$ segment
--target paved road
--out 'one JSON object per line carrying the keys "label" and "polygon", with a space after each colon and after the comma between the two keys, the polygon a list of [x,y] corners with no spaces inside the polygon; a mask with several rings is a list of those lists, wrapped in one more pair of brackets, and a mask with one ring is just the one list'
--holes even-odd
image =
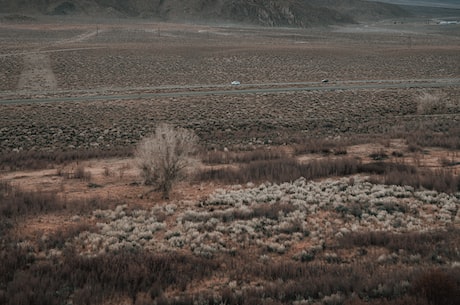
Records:
{"label": "paved road", "polygon": [[[426,79],[404,80],[369,80],[342,82],[318,83],[309,82],[252,84],[236,86],[222,85],[169,86],[142,88],[120,88],[112,90],[110,93],[103,93],[94,90],[86,91],[83,90],[54,92],[54,94],[76,95],[74,96],[58,96],[40,97],[8,98],[2,93],[3,97],[0,101],[0,105],[13,104],[38,103],[95,101],[151,99],[165,97],[202,96],[213,95],[237,95],[294,92],[323,91],[352,90],[389,89],[425,88],[460,87],[460,78],[445,78],[443,79]],[[52,92],[41,93],[34,91],[34,95],[41,95],[52,94]],[[159,92],[145,92],[147,91],[161,91]],[[123,94],[123,92],[131,92]],[[85,95],[89,93],[93,95]]]}

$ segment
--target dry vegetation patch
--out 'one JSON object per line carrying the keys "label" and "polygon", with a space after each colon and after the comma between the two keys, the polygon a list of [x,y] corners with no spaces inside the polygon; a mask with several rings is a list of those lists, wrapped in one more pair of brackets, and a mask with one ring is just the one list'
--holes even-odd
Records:
{"label": "dry vegetation patch", "polygon": [[[290,304],[459,305],[460,257],[458,250],[460,232],[459,87],[453,86],[442,88],[366,89],[169,97],[125,100],[10,104],[0,106],[0,304]],[[394,24],[389,32],[369,28],[340,30],[300,30],[171,25],[159,23],[131,24],[120,21],[120,25],[63,24],[52,29],[49,24],[0,25],[0,62],[0,89],[2,98],[84,96],[108,93],[184,91],[183,85],[227,85],[234,79],[243,83],[306,82],[336,81],[453,78],[460,76],[458,40],[452,34],[399,31]],[[134,146],[162,122],[194,130],[203,146],[200,169],[192,182],[179,184],[167,201],[141,184],[141,177],[131,158]],[[45,52],[54,75],[59,89],[53,92],[15,92],[25,63],[22,52]]]}
{"label": "dry vegetation patch", "polygon": [[[19,241],[11,241],[3,247],[14,246],[18,259],[27,256],[42,260],[54,270],[51,259],[63,260],[65,268],[72,268],[75,275],[87,277],[86,267],[96,268],[97,274],[103,275],[106,270],[105,262],[126,268],[123,274],[104,275],[105,281],[76,279],[61,281],[67,276],[60,271],[53,276],[40,267],[26,272],[33,276],[47,277],[53,286],[41,286],[44,292],[54,289],[64,289],[69,283],[74,286],[72,295],[65,293],[59,297],[83,303],[84,295],[104,299],[100,292],[86,288],[90,283],[103,290],[117,288],[120,293],[134,300],[145,292],[147,298],[159,302],[186,302],[213,297],[218,303],[226,299],[245,304],[251,299],[265,301],[267,297],[280,303],[312,300],[326,302],[330,299],[352,300],[352,291],[359,291],[359,297],[375,300],[382,298],[425,297],[412,292],[417,286],[426,267],[436,267],[449,284],[455,286],[456,268],[459,258],[455,250],[457,244],[460,204],[459,197],[431,191],[420,191],[408,186],[387,186],[369,183],[365,177],[356,176],[351,178],[331,179],[316,182],[300,179],[291,183],[235,186],[215,191],[207,197],[168,202],[147,206],[110,202],[104,207],[78,203],[74,205],[45,205],[38,218],[29,218],[37,211],[35,206],[27,207],[15,217],[6,216],[12,223],[22,215],[28,215],[27,224],[16,225]],[[48,214],[47,209],[66,212],[67,219]],[[187,280],[179,281],[173,274],[178,266]],[[2,196],[9,200],[14,189],[4,186]],[[176,257],[173,262],[165,261],[157,266],[152,260],[162,260],[168,257]],[[11,283],[22,285],[23,278],[15,277]],[[125,286],[132,278],[139,282],[134,286]],[[304,285],[313,278],[317,286]],[[11,268],[13,258],[4,256]],[[14,290],[8,290],[8,298],[14,294]],[[190,270],[188,266],[192,262],[197,265]],[[35,289],[35,284],[29,283],[29,289]],[[374,270],[371,279],[366,273]],[[24,200],[14,195],[18,203]],[[59,279],[64,286],[53,282]],[[331,272],[342,276],[331,277]],[[50,202],[60,202],[56,197]],[[203,269],[203,264],[213,267]]]}
{"label": "dry vegetation patch", "polygon": [[[455,145],[458,134],[458,104],[446,113],[437,115],[416,115],[416,101],[412,98],[420,92],[416,89],[377,91],[363,90],[356,93],[350,92],[308,92],[222,96],[191,97],[129,101],[61,103],[28,105],[3,105],[0,126],[0,149],[6,153],[25,150],[44,151],[72,151],[76,150],[90,151],[96,149],[104,151],[116,150],[120,147],[131,148],[144,136],[153,132],[158,123],[167,121],[173,124],[195,130],[203,143],[209,147],[220,147],[238,144],[252,144],[287,143],[303,134],[310,136],[349,136],[357,134],[369,135],[390,133],[411,134],[418,136],[420,142],[429,137],[438,142],[451,136],[450,142]],[[453,98],[458,92],[457,88],[446,89],[447,94]]]}

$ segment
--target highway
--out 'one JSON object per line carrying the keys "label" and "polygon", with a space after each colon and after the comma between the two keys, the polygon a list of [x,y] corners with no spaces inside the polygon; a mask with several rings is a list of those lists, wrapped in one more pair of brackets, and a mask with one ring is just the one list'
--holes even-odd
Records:
{"label": "highway", "polygon": [[460,78],[443,78],[441,79],[422,79],[400,80],[366,80],[344,81],[331,81],[327,83],[317,82],[307,82],[246,84],[231,86],[233,85],[202,85],[180,86],[139,87],[94,89],[90,90],[57,91],[39,92],[4,92],[0,94],[0,105],[35,103],[73,102],[96,101],[131,100],[166,98],[194,96],[225,95],[239,95],[262,94],[284,93],[295,92],[353,90],[392,89],[430,88],[456,87],[460,86]]}

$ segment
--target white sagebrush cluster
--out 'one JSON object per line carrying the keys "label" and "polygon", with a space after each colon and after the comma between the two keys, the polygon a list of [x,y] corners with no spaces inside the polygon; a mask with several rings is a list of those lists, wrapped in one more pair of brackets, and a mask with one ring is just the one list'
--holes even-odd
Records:
{"label": "white sagebrush cluster", "polygon": [[159,212],[166,213],[170,213],[175,210],[175,206],[171,205],[160,208],[154,208],[149,211],[145,210],[135,210],[129,211],[127,205],[119,205],[113,210],[97,210],[92,213],[98,222],[96,226],[100,229],[98,233],[82,232],[75,240],[82,250],[82,253],[93,254],[101,254],[109,252],[115,252],[123,250],[135,250],[141,248],[145,248],[155,250],[161,249],[161,243],[157,243],[154,237],[156,232],[164,230],[166,226],[165,222],[158,221],[157,216]]}
{"label": "white sagebrush cluster", "polygon": [[[316,252],[324,246],[325,240],[341,237],[351,232],[374,231],[409,232],[443,228],[459,221],[460,200],[454,196],[430,191],[415,191],[412,187],[400,186],[374,185],[370,183],[363,177],[356,176],[352,179],[346,178],[316,182],[299,179],[291,183],[276,184],[266,183],[256,187],[234,187],[228,190],[218,190],[203,202],[197,203],[182,211],[176,213],[176,206],[156,207],[150,211],[136,210],[128,212],[126,206],[119,206],[113,211],[95,211],[94,216],[101,220],[99,233],[85,233],[78,238],[88,252],[115,251],[126,248],[142,247],[156,251],[164,251],[182,248],[201,256],[210,257],[219,252],[231,253],[243,248],[256,247],[270,253],[284,254],[290,250],[293,244],[308,238],[309,248],[301,250],[308,254]],[[167,228],[165,222],[159,222],[155,216],[158,211],[171,215],[174,221]],[[160,230],[164,234],[155,234]]]}

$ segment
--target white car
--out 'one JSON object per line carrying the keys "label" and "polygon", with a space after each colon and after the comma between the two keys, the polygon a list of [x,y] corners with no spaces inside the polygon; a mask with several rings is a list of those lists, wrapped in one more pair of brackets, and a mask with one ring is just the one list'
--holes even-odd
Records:
{"label": "white car", "polygon": [[238,81],[233,81],[232,80],[231,85],[239,85],[242,84]]}

